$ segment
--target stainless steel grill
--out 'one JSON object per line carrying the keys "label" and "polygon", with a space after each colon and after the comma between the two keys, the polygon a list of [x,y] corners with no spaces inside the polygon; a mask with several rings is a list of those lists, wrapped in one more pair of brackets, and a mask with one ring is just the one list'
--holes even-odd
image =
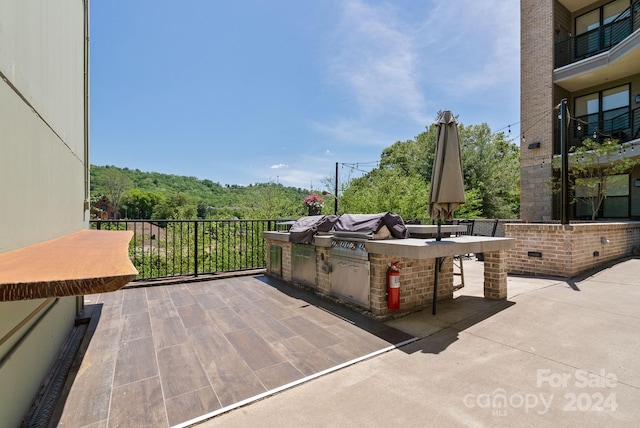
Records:
{"label": "stainless steel grill", "polygon": [[291,275],[293,281],[315,287],[317,286],[316,259],[316,251],[314,245],[298,244],[292,244],[291,255]]}
{"label": "stainless steel grill", "polygon": [[368,252],[366,248],[366,243],[368,239],[363,239],[361,233],[355,237],[351,232],[347,237],[346,234],[335,235],[331,243],[332,247],[330,254],[332,264],[331,287],[331,293],[341,298],[350,302],[366,308],[370,308],[370,263],[368,259]]}
{"label": "stainless steel grill", "polygon": [[339,239],[334,238],[331,243],[332,247],[331,251],[332,255],[336,255],[344,257],[349,257],[354,258],[360,260],[368,260],[368,253],[366,247],[365,241],[352,239],[347,240]]}

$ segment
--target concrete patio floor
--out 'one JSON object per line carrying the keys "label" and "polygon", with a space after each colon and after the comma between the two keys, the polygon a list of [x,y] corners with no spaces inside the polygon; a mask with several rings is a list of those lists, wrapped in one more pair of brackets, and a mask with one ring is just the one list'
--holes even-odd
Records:
{"label": "concrete patio floor", "polygon": [[637,427],[640,417],[640,259],[630,259],[612,265],[582,279],[570,280],[508,277],[509,297],[506,302],[493,302],[476,297],[482,292],[481,273],[477,262],[465,263],[466,285],[453,300],[439,304],[436,317],[428,310],[387,323],[422,339],[260,401],[204,422],[198,427],[323,427],[330,426],[473,427],[520,426],[543,427],[573,426],[588,427]]}

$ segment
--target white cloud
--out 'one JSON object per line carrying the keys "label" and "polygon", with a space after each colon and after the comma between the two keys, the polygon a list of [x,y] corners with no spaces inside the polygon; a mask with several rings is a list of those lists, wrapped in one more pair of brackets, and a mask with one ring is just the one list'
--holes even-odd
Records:
{"label": "white cloud", "polygon": [[447,0],[436,0],[430,14],[424,22],[421,29],[423,36],[420,50],[425,53],[421,58],[421,64],[428,75],[432,76],[430,85],[444,89],[443,93],[468,96],[473,95],[473,91],[484,91],[494,88],[502,88],[509,84],[519,84],[520,45],[519,22],[519,3],[501,0],[458,0],[454,2]]}
{"label": "white cloud", "polygon": [[289,166],[286,164],[281,163],[279,164],[275,164],[271,166],[270,165],[270,169],[279,169],[286,168]]}
{"label": "white cloud", "polygon": [[342,3],[342,16],[332,40],[333,45],[336,49],[330,62],[330,76],[356,100],[359,110],[355,116],[368,119],[384,116],[400,116],[422,124],[425,120],[424,116],[425,104],[418,82],[419,77],[416,71],[416,56],[413,37],[396,17],[395,9],[386,5],[374,6],[359,0],[353,0]]}
{"label": "white cloud", "polygon": [[317,190],[324,188],[322,181],[326,175],[305,169],[288,169],[285,174],[279,175],[278,179],[280,183],[286,186],[305,188],[309,189],[312,187]]}
{"label": "white cloud", "polygon": [[333,139],[342,143],[346,143],[350,145],[359,145],[381,147],[385,147],[393,142],[393,138],[381,132],[361,121],[355,120],[339,119],[331,123],[309,122],[310,126],[316,131]]}
{"label": "white cloud", "polygon": [[[341,3],[341,15],[332,38],[329,81],[344,92],[346,100],[339,118],[310,121],[312,129],[337,142],[352,145],[387,146],[395,141],[412,137],[434,121],[437,111],[455,106],[461,110],[468,108],[479,109],[484,104],[487,109],[518,97],[519,83],[520,40],[519,33],[519,2],[499,0],[455,0],[434,0],[409,11],[390,3],[368,3],[364,0],[349,0]],[[397,132],[401,123],[410,135],[393,134],[388,130],[393,129]],[[409,130],[415,125],[415,133]]]}

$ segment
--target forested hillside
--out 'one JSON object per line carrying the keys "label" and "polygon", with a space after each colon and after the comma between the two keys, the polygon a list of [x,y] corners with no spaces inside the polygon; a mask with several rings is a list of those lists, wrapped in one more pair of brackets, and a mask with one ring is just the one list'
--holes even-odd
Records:
{"label": "forested hillside", "polygon": [[123,218],[177,218],[184,219],[197,218],[285,218],[302,216],[306,210],[303,204],[304,197],[310,194],[308,190],[284,186],[276,183],[258,183],[247,186],[229,185],[223,186],[210,180],[152,172],[145,172],[112,166],[99,166],[91,165],[91,195],[93,200],[106,195]]}
{"label": "forested hillside", "polygon": [[[307,210],[303,203],[304,199],[310,192],[305,189],[288,187],[275,183],[260,183],[247,186],[229,185],[223,186],[210,180],[120,168],[113,166],[91,166],[91,193],[93,198],[107,196],[122,218],[166,219],[219,218],[263,219],[268,218],[294,218],[306,215]],[[427,203],[436,139],[436,126],[432,125],[412,140],[397,142],[382,150],[378,167],[358,178],[341,180],[338,213],[376,213],[388,211],[398,213],[404,218],[427,218]],[[519,148],[507,140],[503,133],[493,134],[487,124],[465,126],[460,123],[459,128],[465,185],[466,201],[455,214],[457,218],[517,218],[519,214]],[[332,196],[325,198],[324,213],[333,213],[333,201]],[[327,189],[334,189],[334,177],[326,177],[323,184]]]}

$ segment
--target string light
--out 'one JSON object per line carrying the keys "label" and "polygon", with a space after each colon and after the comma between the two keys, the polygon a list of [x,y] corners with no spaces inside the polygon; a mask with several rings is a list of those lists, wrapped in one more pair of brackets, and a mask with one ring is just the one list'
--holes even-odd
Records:
{"label": "string light", "polygon": [[495,131],[492,131],[491,138],[495,138],[500,134],[501,134],[503,130],[507,130],[507,134],[506,138],[508,143],[512,143],[517,137],[512,137],[512,132],[511,127],[520,124],[520,122],[515,122],[510,124],[506,125],[499,129]]}
{"label": "string light", "polygon": [[[363,173],[367,173],[371,172],[371,170],[376,168],[380,165],[378,161],[371,161],[373,162],[369,162],[347,163],[341,163],[341,165],[344,169],[345,166],[351,169],[352,170],[358,171]],[[369,170],[365,170],[361,168],[372,168]]]}

